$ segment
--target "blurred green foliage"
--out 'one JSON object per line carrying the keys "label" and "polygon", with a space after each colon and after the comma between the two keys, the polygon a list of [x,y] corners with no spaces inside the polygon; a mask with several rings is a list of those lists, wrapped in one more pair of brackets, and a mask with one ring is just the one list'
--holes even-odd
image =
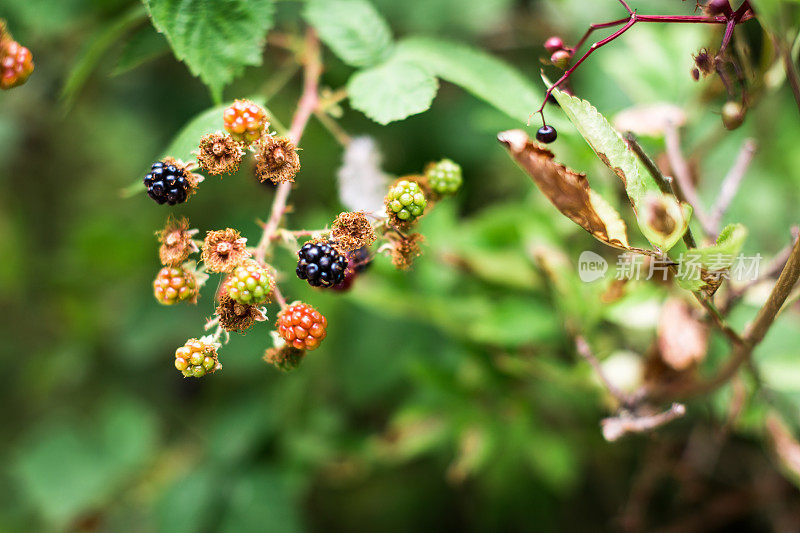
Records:
{"label": "blurred green foliage", "polygon": [[[418,172],[427,161],[447,156],[464,166],[465,186],[455,199],[439,205],[421,224],[426,250],[411,272],[397,273],[383,256],[347,295],[315,292],[289,274],[282,283],[290,299],[308,299],[329,318],[329,338],[293,373],[283,375],[261,361],[270,329],[261,324],[223,348],[224,372],[203,381],[185,380],[172,368],[172,352],[213,313],[212,284],[195,307],[161,308],[152,297],[151,280],[159,268],[154,234],[169,212],[142,195],[121,195],[173,141],[185,151],[193,139],[173,139],[191,119],[216,114],[209,93],[172,54],[133,0],[4,0],[0,9],[17,39],[33,50],[37,70],[25,86],[0,95],[0,312],[3,317],[3,431],[0,529],[10,531],[75,530],[124,531],[232,531],[585,530],[614,528],[647,463],[659,463],[648,437],[607,444],[597,428],[606,400],[588,365],[576,359],[564,321],[578,324],[592,337],[601,358],[623,348],[645,356],[656,326],[651,313],[667,296],[666,288],[644,285],[615,304],[601,303],[602,286],[579,283],[574,266],[581,251],[591,249],[615,262],[610,252],[555,211],[495,142],[497,131],[520,126],[519,114],[536,110],[504,94],[499,110],[446,82],[463,74],[433,69],[444,80],[430,111],[383,128],[348,107],[339,124],[349,133],[375,136],[392,174]],[[701,181],[700,194],[709,206],[744,137],[757,138],[760,151],[727,217],[751,230],[744,250],[770,257],[787,243],[800,201],[800,130],[794,102],[786,88],[769,88],[738,131],[725,133],[716,114],[724,101],[720,86],[690,81],[691,52],[719,41],[717,28],[641,25],[583,65],[572,87],[609,117],[634,103],[673,102],[690,112],[686,134]],[[589,23],[620,17],[616,1],[376,0],[375,5],[397,36],[444,36],[502,57],[537,88],[543,39],[556,31],[573,43]],[[754,401],[693,479],[710,494],[754,486],[759,476],[775,483],[787,505],[799,503],[795,493],[771,477],[762,446],[764,407]],[[255,221],[266,216],[272,194],[245,166],[237,176],[207,180],[192,201],[174,209],[203,231],[236,226],[254,243],[259,234]],[[322,228],[340,211],[334,178],[343,150],[313,119],[303,140],[302,162],[289,223],[294,228]],[[800,401],[797,312],[787,312],[756,353],[765,381],[791,409]],[[289,123],[302,83],[298,75],[274,96],[267,90],[292,57],[267,46],[262,66],[251,66],[223,94],[228,98],[262,94],[278,120]],[[661,431],[667,457],[680,457],[690,441],[712,442],[726,419],[731,390],[689,405],[689,418]],[[588,174],[593,186],[629,215],[617,182],[555,108],[548,112],[559,126],[558,159]],[[666,524],[698,503],[666,483],[656,491],[650,520]],[[301,27],[300,2],[277,2],[276,27],[289,33]],[[344,87],[353,71],[326,50],[325,86]],[[691,13],[694,3],[641,1],[640,11]],[[765,45],[755,21],[740,36],[755,52]],[[534,258],[542,249],[558,267],[556,279],[548,279]],[[757,530],[768,522],[758,506],[738,524]],[[706,365],[716,365],[727,352],[723,339],[715,339]],[[751,318],[755,308],[746,302],[731,319],[738,328]],[[276,267],[292,274],[291,254],[279,252]],[[662,140],[645,139],[653,154],[663,150]],[[423,53],[409,40],[404,53]]]}

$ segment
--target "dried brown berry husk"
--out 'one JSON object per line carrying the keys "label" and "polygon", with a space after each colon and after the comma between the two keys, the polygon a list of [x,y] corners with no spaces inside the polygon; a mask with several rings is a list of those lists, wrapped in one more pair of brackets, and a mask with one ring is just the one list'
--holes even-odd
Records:
{"label": "dried brown berry husk", "polygon": [[240,233],[236,230],[231,228],[227,228],[224,230],[210,231],[207,234],[203,244],[202,257],[208,271],[213,272],[231,272],[245,260],[251,256],[246,247],[246,239],[241,237]]}
{"label": "dried brown berry husk", "polygon": [[714,70],[714,60],[709,53],[708,49],[704,48],[697,53],[694,57],[694,61],[697,68],[704,78]]}
{"label": "dried brown berry husk", "polygon": [[185,175],[187,180],[189,183],[189,189],[187,192],[187,199],[196,192],[198,185],[204,180],[203,176],[192,172],[197,166],[195,162],[184,163],[182,160],[171,157],[166,157],[160,160],[165,165],[173,165],[181,171]]}
{"label": "dried brown berry husk", "polygon": [[413,233],[408,235],[404,235],[397,233],[392,243],[391,256],[393,265],[400,270],[406,270],[412,266],[414,259],[422,254],[420,243],[424,241],[424,237],[419,233]]}
{"label": "dried brown berry husk", "polygon": [[294,182],[294,177],[300,168],[300,159],[294,144],[289,138],[265,135],[257,142],[255,155],[256,167],[256,175],[261,182],[269,180],[275,183]]}
{"label": "dried brown berry husk", "polygon": [[295,369],[300,365],[306,354],[305,350],[298,349],[289,345],[270,348],[264,352],[263,360],[282,371],[287,372]]}
{"label": "dried brown berry husk", "polygon": [[238,171],[240,163],[244,154],[240,144],[229,135],[224,134],[218,131],[218,132],[206,135],[201,138],[198,151],[196,153],[199,166],[211,175],[232,174]]}
{"label": "dried brown berry husk", "polygon": [[337,249],[344,253],[360,248],[371,245],[377,238],[373,228],[369,220],[363,211],[357,211],[353,212],[341,212],[334,221],[332,225],[331,237],[336,241]]}
{"label": "dried brown berry husk", "polygon": [[253,305],[242,304],[235,301],[225,294],[220,299],[216,311],[220,326],[228,332],[243,332],[250,328],[257,321],[265,321],[266,317],[261,309]]}
{"label": "dried brown berry husk", "polygon": [[177,266],[186,260],[190,255],[199,251],[193,237],[199,231],[195,229],[189,229],[190,224],[187,218],[183,217],[177,219],[170,215],[164,228],[156,233],[158,240],[161,244],[159,251],[160,260],[163,265],[170,266]]}

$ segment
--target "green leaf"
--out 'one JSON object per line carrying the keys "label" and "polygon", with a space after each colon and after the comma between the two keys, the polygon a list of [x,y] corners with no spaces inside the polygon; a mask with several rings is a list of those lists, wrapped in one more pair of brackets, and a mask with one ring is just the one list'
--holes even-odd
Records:
{"label": "green leaf", "polygon": [[741,250],[748,233],[746,228],[741,224],[730,224],[724,228],[718,237],[714,245],[705,246],[689,250],[686,255],[697,261],[706,268],[718,270],[730,267]]}
{"label": "green leaf", "polygon": [[[637,222],[645,237],[655,246],[667,251],[676,244],[688,227],[691,211],[684,208],[673,195],[663,193],[652,175],[645,169],[619,133],[598,110],[587,101],[554,89],[553,94],[564,112],[600,159],[622,180],[629,198],[637,214]],[[648,198],[657,198],[666,208],[667,212],[675,213],[680,231],[674,231],[667,235],[659,235],[653,231],[645,219]],[[677,218],[677,214],[684,214],[682,219]],[[549,80],[543,77],[546,84],[550,85]]]}
{"label": "green leaf", "polygon": [[291,484],[284,473],[272,468],[260,468],[256,470],[249,469],[236,480],[229,493],[229,504],[222,518],[222,522],[218,530],[222,532],[234,532],[251,531],[289,533],[302,531],[300,519]]}
{"label": "green leaf", "polygon": [[190,473],[174,482],[163,494],[158,502],[156,517],[158,521],[159,530],[174,533],[191,533],[203,530],[205,524],[212,520],[215,512],[215,496],[218,492],[221,481],[220,476],[208,465],[199,465],[194,467]]}
{"label": "green leaf", "polygon": [[64,109],[68,110],[98,64],[102,58],[113,44],[128,32],[127,31],[143,19],[145,14],[141,6],[137,5],[124,13],[114,20],[102,26],[100,30],[91,38],[75,64],[72,68],[61,92],[61,97]]}
{"label": "green leaf", "polygon": [[423,65],[437,76],[451,83],[458,85],[475,96],[487,102],[513,119],[526,123],[528,118],[542,103],[543,94],[526,78],[515,69],[504,62],[481,51],[465,45],[431,38],[409,38],[398,43],[396,53],[397,57]]}
{"label": "green leaf", "polygon": [[347,88],[352,107],[360,111],[378,123],[385,125],[393,121],[401,120],[409,116],[426,111],[430,106],[438,89],[438,83],[435,77],[424,68],[410,62],[393,59],[384,64],[357,72],[350,78]]}
{"label": "green leaf", "polygon": [[255,66],[261,64],[262,54],[266,33],[273,25],[274,0],[143,0],[158,31],[164,34],[178,59],[186,63],[193,75],[198,76],[209,88],[215,101],[221,102],[223,88],[242,72],[245,66]]}
{"label": "green leaf", "polygon": [[69,423],[58,420],[44,423],[33,437],[29,438],[14,465],[14,471],[26,496],[50,523],[63,526],[83,512],[113,499],[114,494],[140,470],[152,453],[156,445],[155,420],[143,406],[128,399],[113,397],[102,403],[106,406],[98,415],[93,425],[84,429],[73,420]]}
{"label": "green leaf", "polygon": [[169,44],[149,23],[134,33],[125,45],[122,52],[112,73],[113,76],[119,75],[129,71],[149,61],[169,52]]}
{"label": "green leaf", "polygon": [[316,29],[321,40],[334,51],[337,56],[350,66],[365,67],[373,66],[389,58],[393,44],[391,32],[386,22],[370,2],[363,0],[310,0],[306,5],[303,14],[306,21]]}
{"label": "green leaf", "polygon": [[[174,138],[165,151],[164,156],[170,156],[188,162],[194,158],[192,152],[198,149],[198,145],[201,137],[206,134],[215,132],[222,129],[223,123],[222,115],[224,110],[230,104],[222,104],[203,111],[188,122]],[[265,101],[263,97],[250,97],[249,99],[260,105],[264,105]]]}

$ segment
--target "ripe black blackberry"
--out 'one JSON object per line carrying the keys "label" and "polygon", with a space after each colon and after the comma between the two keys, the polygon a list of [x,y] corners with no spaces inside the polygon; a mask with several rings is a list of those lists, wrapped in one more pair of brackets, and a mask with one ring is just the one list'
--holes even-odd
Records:
{"label": "ripe black blackberry", "polygon": [[151,170],[144,178],[143,182],[147,189],[148,195],[159,204],[163,204],[174,205],[186,201],[191,188],[191,183],[187,175],[185,170],[173,164],[166,164],[162,161],[158,161],[152,165]]}
{"label": "ripe black blackberry", "polygon": [[299,259],[296,271],[297,275],[300,279],[306,279],[311,286],[318,287],[330,287],[342,283],[348,263],[347,257],[336,250],[328,242],[317,243],[311,242],[305,244],[298,252]]}

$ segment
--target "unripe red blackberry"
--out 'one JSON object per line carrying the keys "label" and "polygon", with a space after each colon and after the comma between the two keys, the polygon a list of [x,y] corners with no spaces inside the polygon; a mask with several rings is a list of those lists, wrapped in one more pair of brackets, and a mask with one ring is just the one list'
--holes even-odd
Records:
{"label": "unripe red blackberry", "polygon": [[186,201],[192,189],[193,185],[190,177],[185,169],[168,161],[157,161],[151,167],[151,171],[144,177],[143,182],[147,190],[149,196],[159,204],[175,205]]}
{"label": "unripe red blackberry", "polygon": [[268,270],[262,267],[255,261],[251,259],[245,261],[242,265],[234,269],[224,283],[223,290],[231,299],[241,304],[256,305],[263,303],[267,301],[274,288],[274,281]]}
{"label": "unripe red blackberry", "polygon": [[194,377],[199,378],[221,369],[222,365],[219,363],[215,345],[200,339],[189,339],[185,344],[176,350],[175,355],[175,367],[186,377]]}
{"label": "unripe red blackberry", "polygon": [[565,50],[558,50],[552,54],[550,60],[552,64],[558,68],[563,70],[567,67],[572,56],[572,54]]}
{"label": "unripe red blackberry", "polygon": [[159,272],[153,283],[155,297],[161,304],[168,305],[172,305],[184,301],[195,302],[198,293],[196,280],[193,273],[181,267],[164,267]]}
{"label": "unripe red blackberry", "polygon": [[327,321],[324,316],[311,306],[301,302],[294,302],[279,312],[276,326],[279,334],[287,343],[297,349],[312,350],[317,348],[326,335]]}
{"label": "unripe red blackberry", "polygon": [[450,159],[444,159],[436,163],[430,165],[426,168],[425,175],[432,190],[441,195],[453,194],[459,189],[463,182],[462,171],[461,167]]}
{"label": "unripe red blackberry", "polygon": [[338,284],[343,281],[348,262],[347,257],[336,250],[330,242],[308,242],[302,246],[298,253],[298,261],[296,273],[299,278],[307,280],[310,285],[316,287],[330,287]]}
{"label": "unripe red blackberry", "polygon": [[405,222],[412,221],[422,215],[427,205],[426,197],[417,182],[406,180],[401,180],[391,187],[385,199],[385,203],[388,211],[398,219]]}
{"label": "unripe red blackberry", "polygon": [[27,48],[12,40],[8,40],[4,41],[0,38],[0,89],[5,90],[21,85],[25,82],[34,70],[34,66],[31,53]]}
{"label": "unripe red blackberry", "polygon": [[556,36],[552,36],[546,40],[544,44],[544,48],[551,54],[555,52],[564,48],[564,42],[560,37]]}
{"label": "unripe red blackberry", "polygon": [[234,139],[244,143],[249,144],[259,139],[268,125],[267,114],[265,110],[260,106],[249,100],[235,100],[233,104],[226,109],[223,113],[224,126]]}

